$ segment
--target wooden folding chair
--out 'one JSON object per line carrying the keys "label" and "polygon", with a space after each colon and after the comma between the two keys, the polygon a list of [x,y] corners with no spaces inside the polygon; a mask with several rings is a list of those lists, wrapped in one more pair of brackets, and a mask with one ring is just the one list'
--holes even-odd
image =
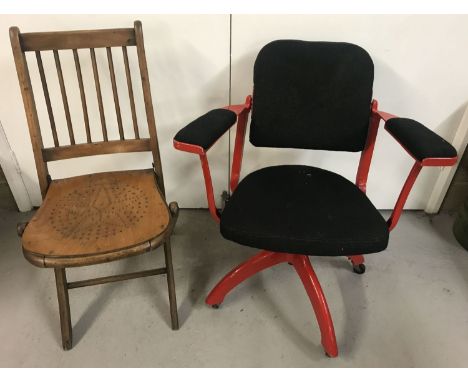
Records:
{"label": "wooden folding chair", "polygon": [[[178,321],[170,239],[178,214],[178,205],[174,202],[166,205],[163,176],[158,143],[143,38],[141,22],[135,21],[134,28],[34,33],[21,33],[17,27],[10,28],[10,37],[27,119],[43,203],[30,222],[18,226],[18,232],[22,239],[23,254],[34,265],[46,268],[54,268],[59,306],[63,349],[67,350],[73,346],[68,289],[160,274],[167,274],[172,329],[178,329]],[[152,152],[153,169],[99,173],[54,180],[49,174],[48,162],[92,155],[129,152]],[[166,267],[156,269],[79,281],[67,282],[66,268],[91,265],[113,261],[140,254],[154,249],[160,245],[164,245]],[[86,142],[80,143],[75,140],[76,124],[73,126],[60,58],[61,50],[72,50],[83,114],[82,126],[86,134]],[[53,54],[66,118],[69,142],[62,142],[57,132],[52,104],[41,54]],[[44,147],[38,115],[26,57],[29,52],[35,54],[54,143],[54,147]],[[116,48],[120,48],[124,64],[133,125],[133,136],[126,136],[120,108],[113,57]],[[136,47],[148,128],[149,138],[140,138],[140,130],[136,111],[129,59],[131,45]],[[100,81],[105,74],[110,77],[120,140],[109,140]],[[90,125],[91,118],[86,100],[93,96],[97,97],[103,141],[94,139]],[[90,55],[96,93],[86,95],[79,56]],[[99,73],[96,56],[96,49],[106,49],[109,73]]]}

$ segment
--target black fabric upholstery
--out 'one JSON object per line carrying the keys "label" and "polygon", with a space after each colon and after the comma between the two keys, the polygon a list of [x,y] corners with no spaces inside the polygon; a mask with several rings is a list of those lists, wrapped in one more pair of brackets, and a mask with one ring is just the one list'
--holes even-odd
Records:
{"label": "black fabric upholstery", "polygon": [[457,152],[453,146],[438,135],[420,123],[414,120],[405,118],[392,118],[387,121],[385,127],[415,158],[421,161],[426,158],[452,158],[457,156]]}
{"label": "black fabric upholstery", "polygon": [[250,142],[256,146],[333,150],[338,151],[361,151],[364,147],[368,130],[374,71],[373,63],[368,53],[363,49],[353,44],[332,42],[311,42],[295,40],[278,40],[267,44],[258,54],[254,68],[254,87],[252,117],[250,132]]}
{"label": "black fabric upholstery", "polygon": [[323,256],[334,256],[364,254],[382,251],[387,247],[389,233],[386,222],[367,197],[352,183],[338,174],[314,167],[294,165],[263,168],[250,174],[241,181],[221,214],[221,233],[225,238],[247,246],[279,252]]}
{"label": "black fabric upholstery", "polygon": [[236,122],[237,117],[235,113],[226,109],[215,109],[198,118],[180,130],[174,138],[176,141],[199,146],[206,150],[212,145]]}

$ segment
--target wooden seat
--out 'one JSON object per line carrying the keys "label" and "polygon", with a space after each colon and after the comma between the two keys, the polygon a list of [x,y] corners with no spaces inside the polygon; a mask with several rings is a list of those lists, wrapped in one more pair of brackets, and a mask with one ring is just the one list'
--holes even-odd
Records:
{"label": "wooden seat", "polygon": [[25,229],[22,239],[23,249],[28,260],[36,265],[46,267],[86,265],[104,262],[119,256],[123,251],[132,247],[144,247],[148,250],[162,240],[169,226],[170,216],[168,208],[155,183],[154,170],[146,170],[100,173],[52,181],[42,205]]}
{"label": "wooden seat", "polygon": [[[132,28],[55,32],[21,33],[17,27],[10,28],[10,38],[23,100],[43,203],[30,222],[20,225],[17,230],[22,239],[23,253],[27,260],[36,266],[54,268],[59,308],[63,348],[68,351],[72,346],[72,333],[68,289],[167,273],[167,278],[172,329],[179,328],[170,239],[178,214],[177,202],[167,204],[143,39],[142,24],[137,20]],[[151,152],[153,161],[152,169],[98,173],[61,179],[53,179],[48,168],[48,162],[79,157],[128,152]],[[68,282],[65,268],[104,263],[147,252],[161,245],[164,245],[165,267],[118,275]],[[71,113],[66,84],[67,72],[62,70],[61,58],[64,50],[71,50],[76,74],[67,86],[78,85],[79,102],[83,117],[76,121],[76,114]],[[129,57],[132,52],[136,53],[143,97],[148,137],[144,137],[139,124]],[[54,60],[66,124],[61,132],[55,120],[61,104],[49,94],[48,77],[42,56],[49,55]],[[109,112],[103,99],[105,94],[112,94],[117,124],[110,127]],[[126,94],[131,117],[123,118],[121,104],[124,99],[119,98],[119,85],[123,83],[127,84],[120,92]],[[28,66],[35,57],[40,83],[33,86]],[[41,98],[47,110],[48,121],[40,120],[36,107],[37,98]],[[113,63],[117,58],[117,51],[123,64],[121,74],[127,81],[116,81],[119,73]],[[87,67],[88,79],[84,80],[86,72],[81,68],[80,59],[85,55],[89,57],[92,65]],[[92,114],[87,106],[90,96],[96,99],[99,113]],[[52,141],[44,146],[42,131],[49,124]],[[112,87],[112,92],[103,92],[100,85],[104,75]],[[107,59],[107,72],[99,62],[99,56]],[[88,81],[95,81],[92,93],[84,85]],[[79,128],[82,134],[76,134]]]}

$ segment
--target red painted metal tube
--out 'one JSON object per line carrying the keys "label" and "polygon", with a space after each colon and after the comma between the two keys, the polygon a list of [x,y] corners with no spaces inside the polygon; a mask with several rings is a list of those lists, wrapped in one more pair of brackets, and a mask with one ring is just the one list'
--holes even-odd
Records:
{"label": "red painted metal tube", "polygon": [[236,267],[223,277],[208,295],[205,301],[207,305],[220,305],[228,293],[238,285],[248,278],[263,270],[280,263],[290,261],[290,255],[284,254],[278,254],[268,251],[263,250]]}
{"label": "red painted metal tube", "polygon": [[293,255],[292,259],[292,263],[302,282],[311,302],[321,333],[321,339],[322,345],[326,353],[330,357],[336,357],[338,354],[338,348],[337,346],[333,323],[326,299],[318,279],[311,264],[308,256],[302,255]]}
{"label": "red painted metal tube", "polygon": [[220,305],[228,293],[238,285],[247,279],[263,270],[278,264],[286,262],[291,263],[294,267],[300,278],[312,304],[321,333],[321,341],[327,355],[334,357],[338,356],[338,351],[332,318],[322,289],[308,257],[304,255],[296,255],[284,253],[278,253],[267,251],[261,251],[229,272],[212,290],[207,297],[205,301],[208,305]]}
{"label": "red painted metal tube", "polygon": [[173,141],[173,145],[177,150],[198,154],[203,154],[206,152],[205,151],[202,147],[197,145],[180,142],[174,139]]}
{"label": "red painted metal tube", "polygon": [[404,184],[396,203],[391,216],[390,217],[387,222],[390,231],[395,227],[401,215],[404,206],[410,192],[422,167],[422,162],[416,161],[413,166]]}
{"label": "red painted metal tube", "polygon": [[[239,180],[241,168],[244,142],[246,126],[252,103],[252,98],[250,95],[246,97],[245,103],[240,105],[234,105],[223,107],[234,112],[238,115],[237,122],[237,126],[236,137],[232,169],[231,183],[230,186],[233,191],[236,187]],[[181,142],[173,140],[173,144],[175,148],[181,151],[198,154],[200,158],[205,184],[207,200],[210,213],[214,220],[219,223],[220,221],[220,214],[216,207],[214,192],[209,163],[207,157],[207,151],[200,146]]]}
{"label": "red painted metal tube", "polygon": [[207,158],[206,153],[204,153],[199,155],[202,167],[204,177],[207,199],[210,213],[214,220],[218,223],[220,222],[220,215],[218,210],[217,210],[215,201],[212,180],[209,165]]}
{"label": "red painted metal tube", "polygon": [[[371,104],[371,114],[369,123],[368,134],[363,152],[362,151],[356,176],[356,184],[363,193],[366,193],[367,181],[372,159],[380,121],[380,117],[378,114],[378,101],[374,99]],[[356,255],[352,256],[348,256],[348,258],[354,266],[360,264],[364,264],[365,261],[363,255]]]}
{"label": "red painted metal tube", "polygon": [[366,193],[366,186],[369,172],[374,150],[377,135],[380,119],[379,115],[377,113],[378,104],[377,100],[373,100],[371,106],[371,114],[369,126],[368,134],[364,150],[362,151],[357,173],[356,178],[356,184],[362,192]]}
{"label": "red painted metal tube", "polygon": [[360,265],[360,264],[364,264],[364,256],[362,255],[355,255],[351,256],[348,256],[348,258],[351,262],[353,266]]}
{"label": "red painted metal tube", "polygon": [[[451,158],[427,158],[420,161],[416,159],[413,155],[391,132],[386,129],[412,158],[416,160],[406,180],[401,191],[391,216],[388,221],[389,230],[392,230],[396,225],[402,212],[405,203],[411,190],[422,167],[429,166],[453,166],[457,161],[457,157]],[[378,110],[378,104],[376,100],[373,100],[371,110],[371,118],[368,136],[365,148],[362,152],[355,184],[364,192],[366,192],[366,187],[367,179],[377,134],[378,127],[381,119],[385,122],[393,118],[397,118],[397,116],[389,113]],[[349,259],[354,263],[353,256]],[[357,261],[361,260],[356,258]]]}
{"label": "red painted metal tube", "polygon": [[238,115],[238,118],[236,134],[234,150],[232,167],[231,172],[231,181],[230,185],[231,191],[234,191],[237,186],[239,181],[242,163],[244,147],[246,127],[248,119],[249,114],[251,109],[252,97],[248,96],[246,99],[245,105]]}
{"label": "red painted metal tube", "polygon": [[398,118],[397,116],[383,111],[377,110],[376,113],[379,117],[382,120],[386,122],[390,119],[394,118]]}

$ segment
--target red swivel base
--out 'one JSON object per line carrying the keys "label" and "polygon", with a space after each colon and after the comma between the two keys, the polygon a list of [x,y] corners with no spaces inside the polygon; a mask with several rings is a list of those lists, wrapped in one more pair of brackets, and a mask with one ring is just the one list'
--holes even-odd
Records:
{"label": "red swivel base", "polygon": [[318,279],[309,260],[309,257],[304,255],[297,255],[264,251],[260,252],[235,268],[224,277],[213,289],[206,298],[205,302],[210,305],[216,308],[222,303],[226,295],[234,288],[248,278],[265,269],[280,263],[287,262],[293,265],[301,280],[311,301],[321,333],[321,341],[326,354],[330,357],[337,357],[338,351],[333,324],[326,300]]}

